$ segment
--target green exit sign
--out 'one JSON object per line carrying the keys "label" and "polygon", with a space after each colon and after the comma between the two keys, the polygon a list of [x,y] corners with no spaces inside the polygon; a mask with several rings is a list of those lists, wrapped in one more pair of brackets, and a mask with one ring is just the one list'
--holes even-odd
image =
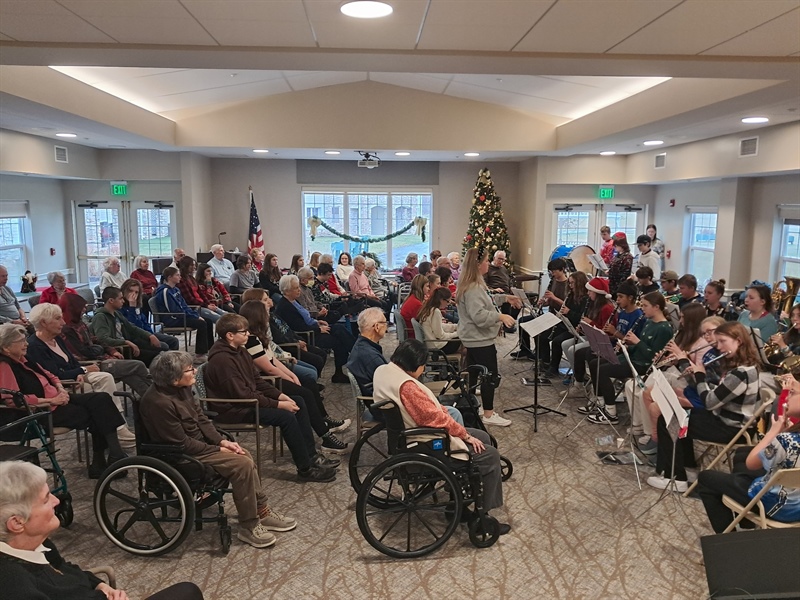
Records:
{"label": "green exit sign", "polygon": [[127,181],[112,181],[111,184],[111,196],[126,196],[128,193],[128,186]]}
{"label": "green exit sign", "polygon": [[614,198],[615,190],[613,186],[600,186],[598,192],[598,198],[601,200],[609,200]]}

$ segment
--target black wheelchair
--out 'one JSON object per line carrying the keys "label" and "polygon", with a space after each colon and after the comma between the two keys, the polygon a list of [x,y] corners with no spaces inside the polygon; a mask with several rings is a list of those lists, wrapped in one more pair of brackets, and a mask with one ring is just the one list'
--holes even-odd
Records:
{"label": "black wheelchair", "polygon": [[[156,556],[165,554],[177,548],[190,535],[192,524],[198,532],[207,523],[217,523],[223,553],[228,554],[232,539],[232,531],[224,511],[224,496],[229,493],[228,482],[208,466],[185,454],[175,445],[155,443],[149,438],[140,418],[138,399],[132,402],[135,426],[137,455],[116,462],[109,466],[99,479],[94,492],[94,512],[101,529],[112,542],[125,551],[142,556]],[[203,511],[216,505],[216,512],[205,517]],[[229,433],[219,430],[228,439],[233,440]]]}
{"label": "black wheelchair", "polygon": [[[51,493],[59,499],[59,504],[55,509],[55,513],[62,527],[69,527],[74,520],[74,513],[71,494],[68,490],[67,481],[63,470],[58,462],[52,432],[52,418],[49,410],[34,411],[28,404],[22,392],[0,387],[0,396],[7,396],[13,400],[14,408],[3,408],[0,414],[0,441],[10,443],[0,444],[0,461],[24,460],[40,466],[53,477],[54,485],[50,489]],[[40,456],[45,456],[50,465],[42,464]]]}
{"label": "black wheelchair", "polygon": [[[478,413],[479,401],[475,393],[488,375],[488,370],[480,365],[472,365],[463,373],[445,359],[434,363],[438,369],[433,372],[443,374],[445,383],[439,394],[439,401],[444,405],[455,406],[462,414],[465,426],[486,431],[494,447],[498,447],[496,438],[487,431]],[[374,415],[378,421],[372,428],[365,430],[361,437],[355,442],[348,463],[348,474],[352,488],[358,493],[365,478],[376,466],[390,457],[389,445],[381,411],[376,411]],[[513,473],[513,465],[509,459],[501,455],[502,480],[507,481]],[[467,375],[474,373],[474,382],[470,386]]]}
{"label": "black wheelchair", "polygon": [[[445,429],[420,427],[405,429],[400,410],[392,400],[386,400],[373,405],[374,410],[381,411],[390,452],[388,458],[378,464],[364,477],[358,492],[356,511],[358,527],[369,544],[380,552],[394,558],[416,558],[432,553],[445,544],[462,521],[468,522],[470,542],[482,549],[493,545],[499,537],[499,522],[484,509],[482,477],[467,452],[450,449],[448,435]],[[456,459],[458,451],[467,455]]]}

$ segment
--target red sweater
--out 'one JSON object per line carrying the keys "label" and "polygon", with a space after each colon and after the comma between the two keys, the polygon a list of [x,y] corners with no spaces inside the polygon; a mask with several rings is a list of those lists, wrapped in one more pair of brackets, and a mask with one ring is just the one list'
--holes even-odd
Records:
{"label": "red sweater", "polygon": [[422,305],[422,301],[412,294],[404,302],[401,308],[401,314],[405,321],[408,338],[415,338],[413,327],[411,321],[412,319],[417,317]]}
{"label": "red sweater", "polygon": [[[58,304],[59,298],[54,288],[51,286],[43,291],[39,300],[39,303],[45,303]],[[64,291],[65,294],[78,294],[73,288],[66,287]]]}
{"label": "red sweater", "polygon": [[159,285],[153,272],[148,270],[137,269],[131,272],[130,277],[141,282],[144,294],[152,295],[155,290]]}
{"label": "red sweater", "polygon": [[188,305],[198,306],[205,306],[209,303],[200,295],[198,283],[194,277],[181,278],[181,279],[177,286],[180,291],[182,296]]}

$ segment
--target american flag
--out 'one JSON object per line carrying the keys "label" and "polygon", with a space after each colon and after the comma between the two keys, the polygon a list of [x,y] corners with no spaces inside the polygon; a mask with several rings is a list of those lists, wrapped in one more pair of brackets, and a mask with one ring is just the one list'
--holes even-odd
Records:
{"label": "american flag", "polygon": [[262,231],[254,199],[254,195],[252,189],[250,189],[250,212],[249,229],[248,252],[255,248],[263,248],[264,246]]}

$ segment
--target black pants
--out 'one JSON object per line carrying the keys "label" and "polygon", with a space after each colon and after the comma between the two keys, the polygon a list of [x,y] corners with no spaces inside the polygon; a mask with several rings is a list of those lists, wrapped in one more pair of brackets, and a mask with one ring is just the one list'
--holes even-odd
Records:
{"label": "black pants", "polygon": [[195,349],[195,354],[205,354],[208,352],[211,342],[213,339],[213,324],[210,320],[206,320],[201,318],[196,318],[186,317],[186,325],[196,330]]}
{"label": "black pants", "polygon": [[[495,385],[495,380],[499,375],[496,347],[493,343],[492,345],[475,348],[467,348],[467,355],[466,362],[467,366],[476,365],[480,365],[486,367],[489,371],[488,375],[483,381],[481,388],[481,399],[484,410],[493,410],[493,406]],[[474,385],[477,378],[474,374],[470,373],[470,388]]]}
{"label": "black pants", "polygon": [[328,352],[315,346],[308,346],[308,351],[300,349],[300,360],[311,365],[316,369],[318,376],[320,376],[327,360]]}
{"label": "black pants", "polygon": [[506,314],[516,319],[521,311],[521,309],[516,308],[512,307],[510,303],[506,302],[500,306],[500,311],[502,314]]}
{"label": "black pants", "polygon": [[305,386],[296,384],[285,379],[281,381],[282,391],[286,394],[291,397],[301,396],[308,411],[310,426],[317,435],[321,437],[327,433],[329,429],[324,419],[327,413],[317,387],[316,393],[312,390]]}
{"label": "black pants", "polygon": [[446,345],[437,351],[444,354],[453,354],[459,351],[462,343],[458,340],[451,340],[444,344]]}
{"label": "black pants", "polygon": [[[687,481],[686,468],[696,465],[690,440],[696,439],[724,444],[729,442],[736,434],[740,428],[726,425],[721,419],[709,411],[693,410],[689,420],[687,440],[679,440],[675,448],[675,458],[674,471],[676,480]],[[670,478],[672,471],[673,442],[667,429],[664,417],[659,416],[657,425],[658,433],[658,446],[656,472]]]}
{"label": "black pants", "polygon": [[586,382],[586,365],[597,358],[591,347],[585,347],[576,351],[574,356],[573,373],[575,380],[579,382]]}
{"label": "black pants", "polygon": [[[722,502],[722,498],[725,494],[742,505],[746,505],[751,499],[748,494],[748,490],[753,480],[765,474],[764,469],[749,470],[745,463],[747,455],[751,452],[751,448],[739,448],[734,453],[731,473],[711,470],[703,471],[699,473],[697,491],[704,505],[707,515],[715,533],[722,533],[733,520],[733,512]],[[746,528],[752,525],[748,520],[742,520],[742,526]]]}
{"label": "black pants", "polygon": [[557,371],[559,368],[562,358],[563,352],[562,347],[562,343],[567,340],[573,338],[572,334],[568,331],[564,325],[560,324],[555,327],[551,343],[550,365],[552,370]]}
{"label": "black pants", "polygon": [[[595,394],[603,397],[605,405],[609,406],[614,405],[616,394],[612,379],[627,379],[632,377],[633,375],[629,366],[623,359],[621,364],[616,365],[608,363],[604,359],[596,358],[589,363],[589,368]],[[637,367],[637,371],[641,374],[644,370]],[[598,362],[599,364],[599,373],[598,370]]]}
{"label": "black pants", "polygon": [[88,429],[92,436],[94,451],[101,451],[106,448],[105,435],[115,432],[117,428],[126,422],[117,409],[110,395],[102,392],[95,393],[69,394],[70,400],[68,404],[58,406],[52,413],[53,427],[63,427],[75,429]]}
{"label": "black pants", "polygon": [[325,334],[319,333],[315,333],[315,342],[320,348],[327,349],[332,349],[334,353],[335,367],[339,369],[346,364],[350,352],[356,340],[346,326],[340,323],[336,323],[331,326],[330,333]]}
{"label": "black pants", "polygon": [[195,584],[190,582],[182,582],[168,587],[146,598],[146,600],[203,600],[203,594],[199,587]]}

